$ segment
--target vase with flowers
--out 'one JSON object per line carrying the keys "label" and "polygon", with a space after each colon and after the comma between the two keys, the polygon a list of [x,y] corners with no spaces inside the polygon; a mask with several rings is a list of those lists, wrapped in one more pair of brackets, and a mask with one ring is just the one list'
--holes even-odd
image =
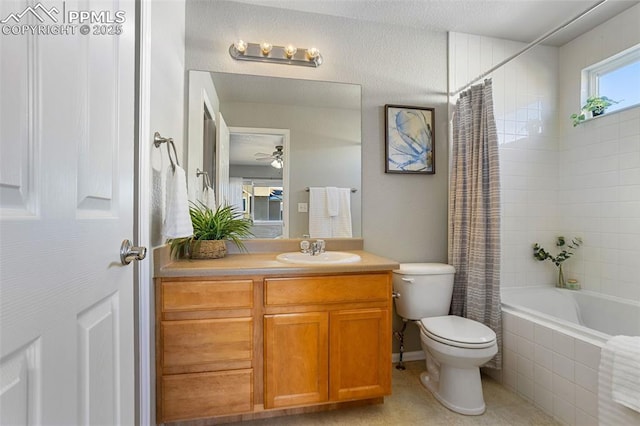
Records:
{"label": "vase with flowers", "polygon": [[563,271],[563,262],[572,257],[578,247],[583,244],[582,238],[577,237],[573,238],[570,243],[567,244],[565,239],[562,235],[556,238],[556,246],[563,249],[555,256],[552,255],[537,243],[534,244],[533,249],[533,257],[539,261],[549,260],[555,264],[558,268],[558,278],[556,287],[562,288],[566,288],[566,284]]}

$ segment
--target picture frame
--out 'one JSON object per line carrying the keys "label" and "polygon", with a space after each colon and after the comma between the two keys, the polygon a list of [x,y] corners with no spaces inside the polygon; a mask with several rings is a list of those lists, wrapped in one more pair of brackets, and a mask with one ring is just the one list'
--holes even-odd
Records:
{"label": "picture frame", "polygon": [[434,126],[435,118],[435,108],[397,105],[386,104],[385,109],[385,173],[416,174],[435,174],[435,130]]}

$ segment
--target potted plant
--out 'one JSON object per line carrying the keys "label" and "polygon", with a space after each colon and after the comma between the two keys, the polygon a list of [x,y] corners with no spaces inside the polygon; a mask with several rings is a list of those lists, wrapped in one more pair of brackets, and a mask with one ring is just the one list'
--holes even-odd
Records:
{"label": "potted plant", "polygon": [[533,249],[533,257],[539,261],[550,260],[558,267],[558,279],[556,287],[562,288],[566,288],[566,285],[563,272],[563,262],[569,259],[573,255],[575,250],[583,243],[581,238],[577,237],[572,239],[571,243],[567,244],[563,236],[558,236],[556,242],[556,247],[563,247],[566,245],[567,249],[564,249],[555,256],[552,255],[543,248],[537,243],[534,244]]}
{"label": "potted plant", "polygon": [[619,102],[611,99],[605,96],[598,97],[594,96],[588,98],[585,104],[581,109],[579,114],[574,113],[570,117],[573,121],[573,126],[576,126],[586,119],[589,113],[593,117],[597,116],[602,115],[608,107]]}
{"label": "potted plant", "polygon": [[251,227],[252,223],[251,219],[245,218],[230,205],[220,206],[214,211],[202,203],[198,202],[190,205],[189,211],[194,231],[193,236],[173,239],[168,240],[172,256],[179,258],[188,257],[193,259],[214,258],[222,258],[227,254],[226,241],[231,240],[242,250],[247,251],[241,239],[252,236]]}

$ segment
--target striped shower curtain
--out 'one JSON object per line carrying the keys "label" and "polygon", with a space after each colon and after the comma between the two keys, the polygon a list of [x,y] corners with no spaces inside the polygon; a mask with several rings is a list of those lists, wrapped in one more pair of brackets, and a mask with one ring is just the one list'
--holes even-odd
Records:
{"label": "striped shower curtain", "polygon": [[484,84],[476,85],[461,93],[456,105],[453,118],[453,136],[451,158],[449,209],[449,262],[456,270],[451,310],[452,314],[478,321],[490,327],[497,335],[499,352],[486,366],[501,369],[502,359],[501,345],[502,333],[500,291],[500,183],[498,143],[493,108],[491,80],[485,80]]}

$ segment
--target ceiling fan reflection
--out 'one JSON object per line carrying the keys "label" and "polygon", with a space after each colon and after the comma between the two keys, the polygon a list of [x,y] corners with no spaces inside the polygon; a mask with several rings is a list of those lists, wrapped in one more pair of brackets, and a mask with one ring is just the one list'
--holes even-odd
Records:
{"label": "ceiling fan reflection", "polygon": [[275,168],[281,169],[283,166],[283,146],[278,144],[275,148],[276,150],[270,154],[264,153],[256,153],[255,155],[257,161],[271,161],[271,166]]}

